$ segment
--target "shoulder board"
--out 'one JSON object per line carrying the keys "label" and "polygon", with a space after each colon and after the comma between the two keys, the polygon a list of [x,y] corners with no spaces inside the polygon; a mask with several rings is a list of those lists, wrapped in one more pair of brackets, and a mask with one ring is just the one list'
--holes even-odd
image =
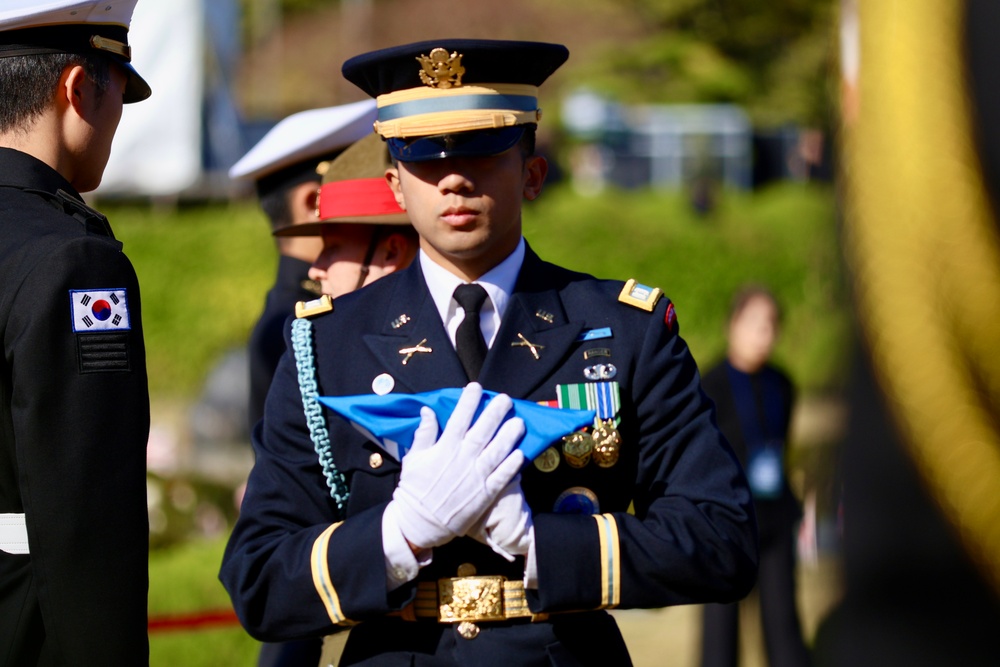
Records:
{"label": "shoulder board", "polygon": [[318,298],[310,301],[300,301],[296,303],[295,310],[295,314],[296,318],[305,318],[333,311],[334,309],[332,299],[329,295],[323,295]]}
{"label": "shoulder board", "polygon": [[114,238],[113,233],[106,217],[102,214],[61,189],[56,194],[64,212],[78,220],[85,228],[87,232]]}
{"label": "shoulder board", "polygon": [[24,192],[39,196],[56,209],[74,218],[82,224],[88,234],[94,234],[114,239],[113,233],[106,217],[67,192],[61,189],[55,193],[29,188],[21,188]]}
{"label": "shoulder board", "polygon": [[663,296],[663,292],[658,288],[651,287],[637,283],[634,279],[629,279],[625,284],[617,299],[621,302],[649,312],[653,311],[659,299]]}

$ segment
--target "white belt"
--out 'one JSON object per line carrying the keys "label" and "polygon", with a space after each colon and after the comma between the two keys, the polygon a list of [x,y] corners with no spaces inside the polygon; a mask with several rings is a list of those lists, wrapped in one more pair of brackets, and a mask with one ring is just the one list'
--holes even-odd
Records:
{"label": "white belt", "polygon": [[12,554],[29,554],[29,549],[27,531],[26,527],[25,514],[5,513],[0,513],[0,551]]}

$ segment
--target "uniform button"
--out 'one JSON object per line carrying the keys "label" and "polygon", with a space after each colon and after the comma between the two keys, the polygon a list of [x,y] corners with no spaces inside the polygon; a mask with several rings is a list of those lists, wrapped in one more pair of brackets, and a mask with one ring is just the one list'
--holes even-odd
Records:
{"label": "uniform button", "polygon": [[476,568],[473,564],[469,563],[464,563],[458,566],[457,573],[457,577],[465,577],[474,576],[476,573]]}
{"label": "uniform button", "polygon": [[369,460],[369,464],[372,469],[376,469],[380,468],[383,464],[383,458],[381,454],[377,452],[370,454]]}
{"label": "uniform button", "polygon": [[405,570],[401,568],[396,568],[394,571],[395,578],[398,580],[403,581],[407,579],[407,574]]}

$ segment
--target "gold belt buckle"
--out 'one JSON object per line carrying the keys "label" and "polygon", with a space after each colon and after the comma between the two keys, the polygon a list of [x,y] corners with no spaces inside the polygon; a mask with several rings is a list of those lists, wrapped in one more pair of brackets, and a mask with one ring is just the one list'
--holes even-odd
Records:
{"label": "gold belt buckle", "polygon": [[505,619],[504,606],[504,576],[493,576],[475,576],[447,578],[438,580],[438,597],[439,601],[438,620],[444,623],[454,623],[488,621],[501,621]]}

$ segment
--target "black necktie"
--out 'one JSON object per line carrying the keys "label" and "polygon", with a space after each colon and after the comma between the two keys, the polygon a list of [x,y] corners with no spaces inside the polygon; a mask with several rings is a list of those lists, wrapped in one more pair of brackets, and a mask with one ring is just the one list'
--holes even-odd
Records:
{"label": "black necktie", "polygon": [[453,296],[457,303],[463,308],[465,315],[456,332],[456,351],[470,381],[477,379],[487,352],[487,347],[480,326],[480,310],[488,296],[484,288],[477,284],[463,284],[456,288]]}

